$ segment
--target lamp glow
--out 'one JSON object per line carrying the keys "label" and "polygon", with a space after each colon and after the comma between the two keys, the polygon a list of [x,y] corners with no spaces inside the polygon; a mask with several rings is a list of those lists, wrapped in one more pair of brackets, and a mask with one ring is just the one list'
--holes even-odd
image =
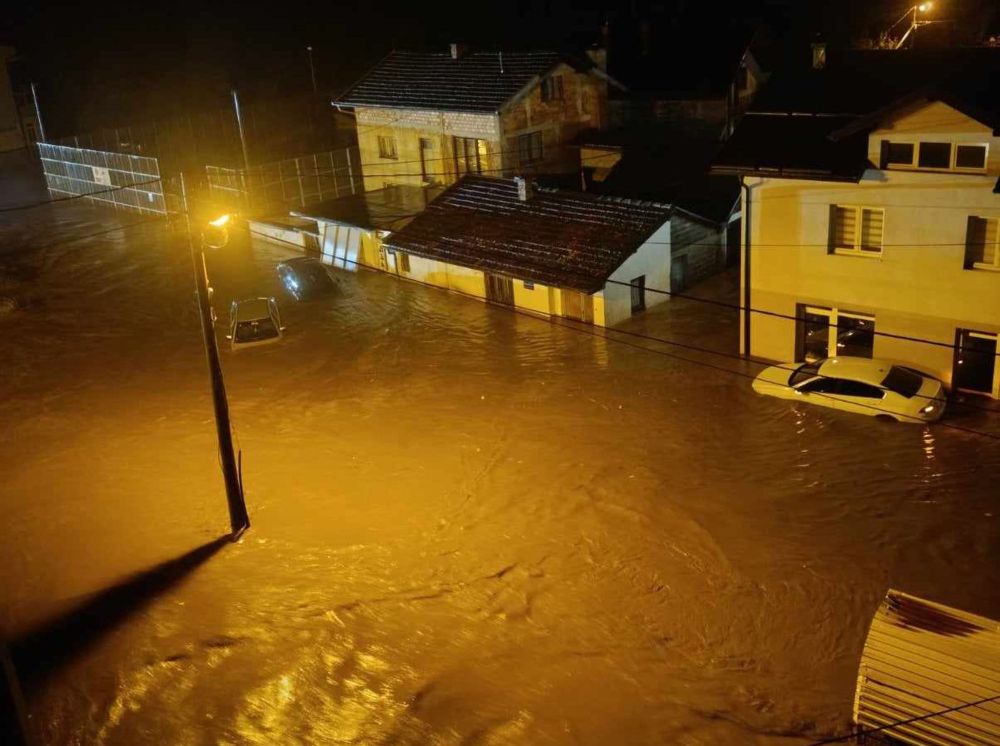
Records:
{"label": "lamp glow", "polygon": [[230,218],[230,214],[224,214],[218,218],[209,222],[209,226],[210,225],[217,228],[222,228],[229,222]]}

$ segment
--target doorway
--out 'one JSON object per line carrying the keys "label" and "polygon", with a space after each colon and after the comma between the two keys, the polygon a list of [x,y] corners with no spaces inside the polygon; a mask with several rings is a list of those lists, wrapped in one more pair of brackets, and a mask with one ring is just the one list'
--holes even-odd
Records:
{"label": "doorway", "polygon": [[1000,396],[1000,366],[998,366],[998,335],[964,329],[958,330],[953,379],[955,388],[970,392],[984,394],[995,397]]}
{"label": "doorway", "polygon": [[485,281],[486,297],[488,301],[494,302],[503,305],[510,306],[514,306],[513,282],[511,278],[488,273],[484,273]]}

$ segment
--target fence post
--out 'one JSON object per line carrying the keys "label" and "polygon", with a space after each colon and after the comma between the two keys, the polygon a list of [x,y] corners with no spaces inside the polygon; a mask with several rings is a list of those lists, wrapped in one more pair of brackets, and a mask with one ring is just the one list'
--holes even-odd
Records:
{"label": "fence post", "polygon": [[330,151],[327,153],[330,163],[330,170],[336,198],[339,198],[339,186],[338,182],[339,180],[337,170],[334,159],[334,151]]}
{"label": "fence post", "polygon": [[319,172],[317,155],[314,152],[313,157],[314,169],[314,173],[316,180],[319,198],[319,201],[323,201],[322,178],[320,172]]}
{"label": "fence post", "polygon": [[345,151],[347,161],[348,171],[349,178],[351,186],[351,192],[353,196],[356,193],[355,188],[351,158],[350,148],[346,148]]}

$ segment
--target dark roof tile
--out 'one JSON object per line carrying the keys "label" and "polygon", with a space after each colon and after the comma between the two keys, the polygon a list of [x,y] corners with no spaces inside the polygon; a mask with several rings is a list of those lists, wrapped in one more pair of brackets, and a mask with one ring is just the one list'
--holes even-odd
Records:
{"label": "dark roof tile", "polygon": [[534,78],[545,74],[564,58],[556,51],[502,52],[502,74],[500,52],[473,52],[454,60],[450,54],[420,53],[393,51],[336,100],[341,105],[359,107],[364,106],[475,112],[495,112]]}
{"label": "dark roof tile", "polygon": [[600,197],[583,193],[537,190],[528,201],[520,201],[515,180],[476,176],[464,178],[433,201],[427,209],[406,226],[386,239],[389,246],[415,255],[521,279],[591,293],[600,290],[609,276],[670,217],[671,209],[668,205]]}

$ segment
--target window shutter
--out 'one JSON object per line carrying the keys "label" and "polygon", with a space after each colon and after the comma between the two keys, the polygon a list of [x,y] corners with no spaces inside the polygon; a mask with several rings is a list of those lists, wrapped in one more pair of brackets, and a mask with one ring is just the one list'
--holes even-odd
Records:
{"label": "window shutter", "polygon": [[966,248],[964,266],[965,269],[972,269],[974,264],[982,260],[985,239],[984,220],[975,216],[968,216],[967,223]]}
{"label": "window shutter", "polygon": [[882,248],[884,213],[880,210],[872,210],[862,209],[861,214],[862,224],[861,224],[860,247],[863,251],[869,251],[880,252]]}
{"label": "window shutter", "polygon": [[828,247],[828,253],[833,254],[836,247],[836,242],[835,235],[837,231],[837,221],[838,209],[836,205],[830,205],[829,214]]}

